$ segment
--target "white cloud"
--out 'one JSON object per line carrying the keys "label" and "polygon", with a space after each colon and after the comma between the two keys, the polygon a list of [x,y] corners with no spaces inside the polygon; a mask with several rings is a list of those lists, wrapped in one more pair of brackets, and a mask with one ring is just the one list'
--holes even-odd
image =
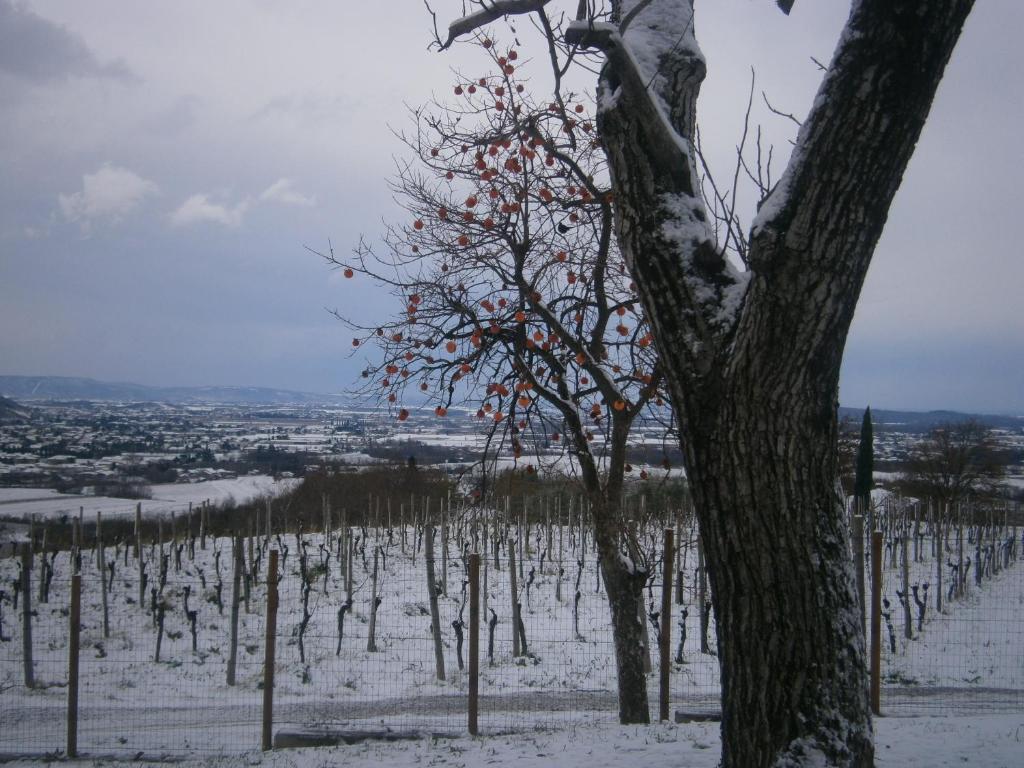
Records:
{"label": "white cloud", "polygon": [[83,175],[83,190],[67,195],[60,194],[58,198],[61,211],[67,220],[81,223],[87,229],[92,221],[104,219],[114,222],[118,221],[137,207],[145,198],[158,192],[156,184],[123,167],[104,164],[96,173]]}
{"label": "white cloud", "polygon": [[195,194],[190,197],[175,211],[171,215],[171,220],[173,224],[181,226],[205,222],[217,223],[229,227],[239,227],[249,206],[248,199],[244,200],[232,207],[213,202],[204,194]]}
{"label": "white cloud", "polygon": [[264,191],[259,197],[260,201],[281,203],[286,205],[305,206],[313,206],[316,202],[315,197],[303,195],[294,188],[292,180],[285,178],[280,178]]}

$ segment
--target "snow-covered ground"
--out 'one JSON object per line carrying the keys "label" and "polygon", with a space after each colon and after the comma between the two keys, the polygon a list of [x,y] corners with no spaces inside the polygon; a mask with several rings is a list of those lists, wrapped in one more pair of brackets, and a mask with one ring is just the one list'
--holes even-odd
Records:
{"label": "snow-covered ground", "polygon": [[[193,483],[156,484],[151,486],[152,498],[141,500],[143,514],[182,512],[188,509],[189,504],[198,505],[206,501],[216,505],[233,500],[239,504],[264,495],[276,496],[301,481],[294,479],[277,480],[265,474]],[[94,519],[97,511],[101,511],[106,518],[134,514],[137,501],[118,498],[62,494],[50,489],[2,488],[0,492],[0,518],[27,520],[35,515],[38,520],[77,515],[81,507],[89,520]]]}
{"label": "snow-covered ground", "polygon": [[[599,587],[591,539],[581,549],[577,531],[556,528],[542,566],[547,541],[534,525],[521,577],[516,574],[530,656],[512,657],[510,576],[504,548],[496,570],[491,546],[487,548],[487,604],[497,615],[493,664],[489,663],[487,626],[481,625],[481,729],[489,737],[287,752],[266,757],[247,752],[259,741],[267,556],[253,550],[260,563],[249,606],[241,612],[237,686],[226,685],[231,588],[230,545],[224,538],[182,552],[180,571],[168,546],[165,626],[159,663],[154,661],[157,635],[148,588],[143,607],[138,604],[138,566],[131,552],[109,548],[106,561],[115,561],[108,637],[103,637],[101,591],[93,552],[84,552],[79,746],[84,753],[200,756],[195,765],[320,765],[337,760],[356,765],[388,763],[560,765],[613,764],[627,759],[643,765],[715,765],[719,747],[715,724],[623,729],[615,724],[615,674],[607,605]],[[321,534],[305,535],[306,567],[313,576],[308,603],[310,619],[302,638],[305,662],[300,661],[302,606],[298,539],[292,534],[271,539],[283,558],[275,694],[275,727],[398,728],[460,735],[465,731],[467,676],[458,669],[455,621],[470,618],[463,606],[464,569],[455,532],[448,545],[447,594],[439,599],[446,681],[436,680],[427,596],[424,550],[417,531],[367,531],[371,544],[353,558],[353,600],[339,645],[338,610],[345,598],[336,534],[326,550]],[[1024,749],[1024,643],[1024,565],[1015,564],[936,614],[931,606],[914,640],[902,640],[894,571],[886,571],[884,590],[893,602],[896,654],[891,653],[883,626],[883,711],[890,715],[956,709],[957,719],[897,718],[879,720],[879,765],[955,765],[962,756],[975,766],[1020,765]],[[42,685],[30,691],[22,685],[21,626],[9,592],[4,600],[0,667],[0,752],[52,753],[64,746],[68,633],[69,560],[63,552],[57,556],[49,603],[40,603],[33,585],[35,675]],[[684,568],[687,637],[683,664],[672,664],[672,708],[705,711],[717,708],[718,672],[715,656],[700,653],[692,548]],[[376,651],[367,651],[374,544],[380,543]],[[149,588],[159,586],[159,552],[145,547]],[[0,561],[0,589],[8,590],[17,573],[17,561]],[[197,612],[197,649],[193,653],[186,613],[186,607]],[[935,567],[927,560],[915,566],[912,582],[923,581]],[[1019,715],[978,719],[971,713],[1007,709]],[[678,640],[678,605],[673,622],[673,656]],[[443,557],[438,550],[435,579],[443,579]],[[657,658],[648,691],[657,695]],[[579,576],[578,626],[572,609]],[[511,729],[522,734],[510,739],[499,735]],[[899,699],[897,689],[915,694]],[[219,583],[223,610],[216,605]]]}
{"label": "snow-covered ground", "polygon": [[[551,768],[597,768],[603,766],[642,766],[646,768],[715,768],[720,757],[720,741],[717,723],[663,724],[630,727],[605,724],[486,737],[442,739],[425,738],[389,743],[374,741],[349,746],[277,750],[264,753],[253,749],[238,755],[208,755],[173,763],[184,768],[247,768],[254,765],[270,768],[318,768],[340,764],[350,768],[420,768],[424,766],[445,766],[449,768]],[[1020,768],[1024,754],[1024,715],[891,718],[875,718],[876,768]],[[144,764],[130,760],[90,759],[86,754],[77,764],[97,766]],[[36,768],[42,761],[15,760],[6,764],[15,768]]]}

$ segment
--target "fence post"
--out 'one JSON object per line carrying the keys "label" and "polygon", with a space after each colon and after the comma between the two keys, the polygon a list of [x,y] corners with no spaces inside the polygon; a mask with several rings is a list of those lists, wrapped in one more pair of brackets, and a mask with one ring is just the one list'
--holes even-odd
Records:
{"label": "fence post", "polygon": [[468,729],[470,734],[474,736],[479,735],[478,722],[479,700],[479,633],[480,611],[480,556],[477,552],[469,555],[470,607],[469,650],[469,689],[468,712]]}
{"label": "fence post", "polygon": [[[31,543],[27,542],[22,544],[21,551],[22,568],[21,577],[21,585],[23,616],[23,661],[25,686],[30,689],[34,687],[34,672],[32,650],[32,623],[31,600],[31,568],[32,562]],[[43,584],[44,580],[41,574],[40,583]]]}
{"label": "fence post", "polygon": [[428,595],[431,618],[431,625],[435,656],[436,676],[438,680],[442,681],[446,680],[444,665],[444,658],[441,637],[437,589],[437,584],[435,579],[433,537],[435,528],[430,524],[424,526],[424,538],[426,569],[428,585]]}
{"label": "fence post", "polygon": [[710,649],[708,641],[709,616],[705,607],[707,600],[707,576],[705,566],[704,550],[701,536],[698,531],[697,540],[698,570],[698,597],[701,635],[700,642],[701,654],[710,654]]}
{"label": "fence post", "polygon": [[145,568],[143,556],[142,533],[141,501],[136,504],[135,523],[135,542],[134,544],[138,570],[138,581],[139,595],[138,602],[141,611],[145,612],[145,583],[144,574]]}
{"label": "fence post", "polygon": [[66,753],[69,758],[77,758],[77,735],[78,713],[80,627],[81,605],[81,574],[76,570],[73,574],[71,582],[71,598],[69,628],[68,690],[67,705],[67,734]]}
{"label": "fence post", "polygon": [[515,544],[510,535],[507,544],[507,559],[509,567],[511,594],[512,631],[513,635],[513,656],[517,658],[521,655],[520,638],[518,626],[519,622],[518,597],[517,581],[515,568],[516,564],[516,548]]}
{"label": "fence post", "polygon": [[852,533],[853,557],[856,569],[856,582],[860,605],[859,609],[861,621],[862,633],[866,636],[867,631],[866,620],[866,595],[865,572],[864,543],[864,517],[858,514],[852,517]]}
{"label": "fence post", "polygon": [[901,600],[904,614],[904,637],[909,640],[913,638],[913,620],[911,611],[910,594],[909,563],[909,547],[906,533],[907,525],[904,529],[904,534],[901,538],[901,556],[902,596]]}
{"label": "fence post", "polygon": [[243,567],[242,560],[242,541],[240,536],[236,534],[231,540],[233,557],[232,598],[230,622],[230,644],[226,682],[230,686],[234,686],[236,681],[239,612],[241,599],[241,572]]}
{"label": "fence post", "polygon": [[671,632],[672,590],[673,583],[672,576],[674,560],[674,532],[672,528],[665,528],[664,535],[663,574],[662,593],[662,606],[660,619],[659,658],[660,687],[659,694],[659,719],[666,722],[669,718],[670,654]]}
{"label": "fence post", "polygon": [[[936,523],[933,538],[936,542],[936,553],[935,557],[936,565],[936,580],[937,588],[935,593],[936,597],[936,613],[941,614],[943,609],[943,569],[945,566],[945,551],[942,507],[936,505]],[[946,513],[948,516],[948,505],[946,505]]]}
{"label": "fence post", "polygon": [[272,549],[269,556],[266,584],[267,584],[267,609],[265,639],[265,659],[263,696],[262,749],[266,751],[272,749],[273,697],[276,640],[276,621],[278,606],[278,550]]}
{"label": "fence post", "polygon": [[880,716],[881,637],[882,560],[882,531],[872,531],[872,583],[870,689],[872,713]]}
{"label": "fence post", "polygon": [[100,577],[101,594],[103,617],[103,635],[106,640],[110,635],[109,622],[109,612],[108,581],[106,577],[107,569],[105,557],[105,548],[103,542],[101,529],[102,517],[101,511],[97,510],[95,537],[96,543],[96,550],[97,566]]}
{"label": "fence post", "polygon": [[379,545],[375,543],[374,552],[370,599],[367,647],[367,652],[375,652],[378,650],[376,644],[376,629],[378,582],[379,556],[381,549]]}

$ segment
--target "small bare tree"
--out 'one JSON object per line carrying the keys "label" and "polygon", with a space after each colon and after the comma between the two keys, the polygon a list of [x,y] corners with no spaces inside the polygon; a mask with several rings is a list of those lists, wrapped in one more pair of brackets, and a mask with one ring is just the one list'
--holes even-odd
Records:
{"label": "small bare tree", "polygon": [[990,429],[978,420],[972,418],[958,422],[944,423],[931,430],[927,436],[912,447],[906,470],[900,480],[905,494],[937,502],[940,508],[953,507],[967,499],[994,495],[998,492],[1000,480],[1006,472]]}
{"label": "small bare tree", "polygon": [[647,573],[641,550],[622,519],[620,506],[626,478],[633,470],[626,460],[627,440],[639,416],[661,421],[668,435],[672,424],[648,325],[612,232],[612,201],[605,163],[588,104],[568,92],[553,102],[536,103],[518,73],[518,54],[480,36],[476,42],[486,54],[492,70],[481,77],[459,77],[453,88],[454,103],[435,103],[414,113],[416,131],[400,136],[417,159],[400,164],[392,191],[410,216],[406,224],[386,229],[383,253],[363,242],[348,261],[327,253],[326,258],[349,278],[363,277],[390,288],[402,311],[387,324],[368,326],[350,317],[342,318],[356,333],[352,347],[374,346],[376,355],[364,371],[364,393],[380,398],[405,422],[413,399],[431,403],[436,418],[454,417],[453,407],[467,407],[487,437],[479,497],[486,498],[496,459],[508,455],[528,474],[544,467],[552,450],[574,468],[590,502],[615,635],[622,722],[649,721],[644,662],[641,589]]}

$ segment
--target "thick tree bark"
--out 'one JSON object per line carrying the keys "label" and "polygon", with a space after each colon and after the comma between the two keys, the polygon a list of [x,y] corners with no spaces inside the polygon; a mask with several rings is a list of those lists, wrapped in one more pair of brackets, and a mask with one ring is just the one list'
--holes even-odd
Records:
{"label": "thick tree bark", "polygon": [[[947,61],[971,5],[970,0],[855,1],[849,24],[780,184],[764,202],[750,235],[749,274],[738,274],[716,246],[698,190],[693,153],[696,99],[706,66],[693,34],[691,0],[656,0],[635,15],[626,34],[609,28],[590,30],[590,41],[605,48],[609,60],[601,78],[599,127],[609,155],[617,204],[619,238],[653,325],[662,364],[666,367],[703,538],[716,614],[723,691],[723,766],[751,767],[813,763],[823,757],[830,765],[869,766],[874,761],[865,661],[844,511],[838,488],[836,407],[843,346],[868,264]],[[617,10],[625,18],[638,2],[621,2]]]}
{"label": "thick tree bark", "polygon": [[[843,348],[866,271],[945,68],[974,0],[857,0],[811,112],[802,127],[785,174],[763,202],[748,237],[747,272],[740,274],[717,245],[701,198],[694,159],[696,102],[706,66],[693,31],[693,0],[612,0],[612,24],[574,23],[565,35],[570,43],[602,48],[608,57],[599,82],[598,128],[609,158],[616,204],[617,234],[652,326],[671,394],[704,545],[716,614],[723,691],[723,766],[873,765],[873,748],[864,651],[844,513],[838,485],[836,405]],[[620,582],[628,571],[598,523],[602,563],[619,635],[636,612]],[[542,8],[547,2],[498,1],[493,13],[522,13]],[[495,18],[477,13],[453,24],[450,39]],[[620,663],[620,695],[629,688]],[[792,0],[777,2],[788,13]]]}

